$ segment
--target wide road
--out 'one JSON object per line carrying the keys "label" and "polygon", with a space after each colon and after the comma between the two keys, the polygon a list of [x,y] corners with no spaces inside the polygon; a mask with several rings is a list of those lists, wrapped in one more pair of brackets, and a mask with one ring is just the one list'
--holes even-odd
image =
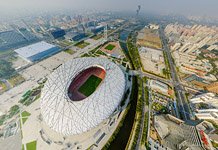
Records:
{"label": "wide road", "polygon": [[189,105],[186,99],[185,95],[184,88],[180,82],[179,78],[178,78],[176,70],[172,57],[168,44],[168,42],[164,32],[164,30],[161,26],[160,28],[160,36],[162,40],[163,48],[165,51],[166,52],[169,63],[170,71],[171,71],[171,75],[177,98],[178,104],[178,108],[181,116],[180,117],[181,119],[186,120],[190,120],[191,111],[190,110]]}
{"label": "wide road", "polygon": [[148,77],[148,78],[156,80],[164,83],[170,85],[172,85],[172,81],[171,80],[160,77],[153,74],[138,70],[130,70],[133,75],[139,75],[144,77]]}

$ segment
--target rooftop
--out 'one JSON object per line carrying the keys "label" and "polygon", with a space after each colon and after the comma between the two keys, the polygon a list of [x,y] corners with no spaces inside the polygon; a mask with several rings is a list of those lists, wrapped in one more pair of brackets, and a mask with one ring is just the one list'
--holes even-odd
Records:
{"label": "rooftop", "polygon": [[198,137],[198,135],[194,126],[190,126],[184,123],[178,119],[173,117],[169,117],[172,115],[158,115],[160,116],[155,116],[155,128],[157,131],[161,139],[164,146],[173,149],[182,149],[185,147],[183,146],[187,146],[191,149],[189,150],[199,150],[204,149],[201,147],[201,143]]}
{"label": "rooftop", "polygon": [[40,42],[26,46],[15,50],[15,52],[16,52],[20,55],[26,58],[33,56],[37,54],[45,51],[52,48],[56,48],[56,46],[45,42],[46,41],[42,41]]}

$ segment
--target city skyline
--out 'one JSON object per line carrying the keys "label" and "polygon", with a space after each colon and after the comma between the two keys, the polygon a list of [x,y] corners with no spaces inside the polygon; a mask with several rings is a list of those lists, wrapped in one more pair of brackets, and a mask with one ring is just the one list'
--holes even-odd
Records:
{"label": "city skyline", "polygon": [[211,150],[218,149],[218,19],[217,0],[206,1],[202,0],[152,0],[87,0],[10,0],[6,1],[0,0],[0,146],[2,150],[15,150],[19,149],[26,150],[122,150],[126,149],[137,150],[164,150],[168,149],[175,150]]}
{"label": "city skyline", "polygon": [[176,14],[188,16],[192,15],[197,16],[206,16],[213,17],[217,18],[218,8],[217,10],[218,1],[214,0],[205,1],[203,0],[185,0],[181,1],[177,0],[164,0],[166,1],[158,0],[134,0],[136,1],[130,0],[121,0],[117,1],[113,0],[107,0],[103,2],[100,0],[91,0],[87,1],[83,0],[49,0],[45,1],[41,0],[18,0],[20,1],[10,0],[6,1],[0,0],[0,9],[1,15],[13,15],[40,10],[41,11],[61,11],[64,9],[69,9],[73,11],[80,10],[98,10],[103,11],[101,10],[112,11],[136,11],[138,5],[141,5],[141,12],[150,12],[160,14]]}

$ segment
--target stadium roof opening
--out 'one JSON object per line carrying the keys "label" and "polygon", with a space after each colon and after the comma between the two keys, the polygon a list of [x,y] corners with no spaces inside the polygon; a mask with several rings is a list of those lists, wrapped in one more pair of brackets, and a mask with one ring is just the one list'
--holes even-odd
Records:
{"label": "stadium roof opening", "polygon": [[52,55],[58,52],[59,50],[60,52],[60,48],[57,47],[57,46],[47,43],[43,41],[30,45],[26,46],[15,50],[15,52],[17,52],[19,56],[27,60],[32,62],[40,60],[44,58]]}
{"label": "stadium roof opening", "polygon": [[72,81],[69,88],[68,89],[68,94],[69,98],[73,101],[79,101],[84,99],[91,95],[99,86],[102,81],[104,80],[106,73],[106,71],[101,67],[93,66],[91,67],[81,71]]}

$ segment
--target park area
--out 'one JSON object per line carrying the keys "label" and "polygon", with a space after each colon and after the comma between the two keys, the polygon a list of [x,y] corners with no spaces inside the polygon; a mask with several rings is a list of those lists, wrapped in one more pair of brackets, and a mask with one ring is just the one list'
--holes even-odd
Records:
{"label": "park area", "polygon": [[95,91],[100,83],[101,83],[102,79],[94,75],[91,75],[86,81],[79,89],[79,92],[88,97],[89,96]]}
{"label": "park area", "polygon": [[88,46],[89,44],[90,46],[90,43],[83,41],[80,42],[75,45],[75,46],[82,49]]}
{"label": "park area", "polygon": [[28,118],[31,114],[29,112],[25,111],[24,110],[21,114],[22,120],[22,124],[24,124],[27,120]]}
{"label": "park area", "polygon": [[[38,141],[33,141],[31,142],[26,144],[26,150],[36,150],[37,142]],[[22,147],[22,150],[24,150],[24,144]]]}
{"label": "park area", "polygon": [[63,51],[71,55],[72,55],[76,52],[71,49],[66,49],[68,50]]}

